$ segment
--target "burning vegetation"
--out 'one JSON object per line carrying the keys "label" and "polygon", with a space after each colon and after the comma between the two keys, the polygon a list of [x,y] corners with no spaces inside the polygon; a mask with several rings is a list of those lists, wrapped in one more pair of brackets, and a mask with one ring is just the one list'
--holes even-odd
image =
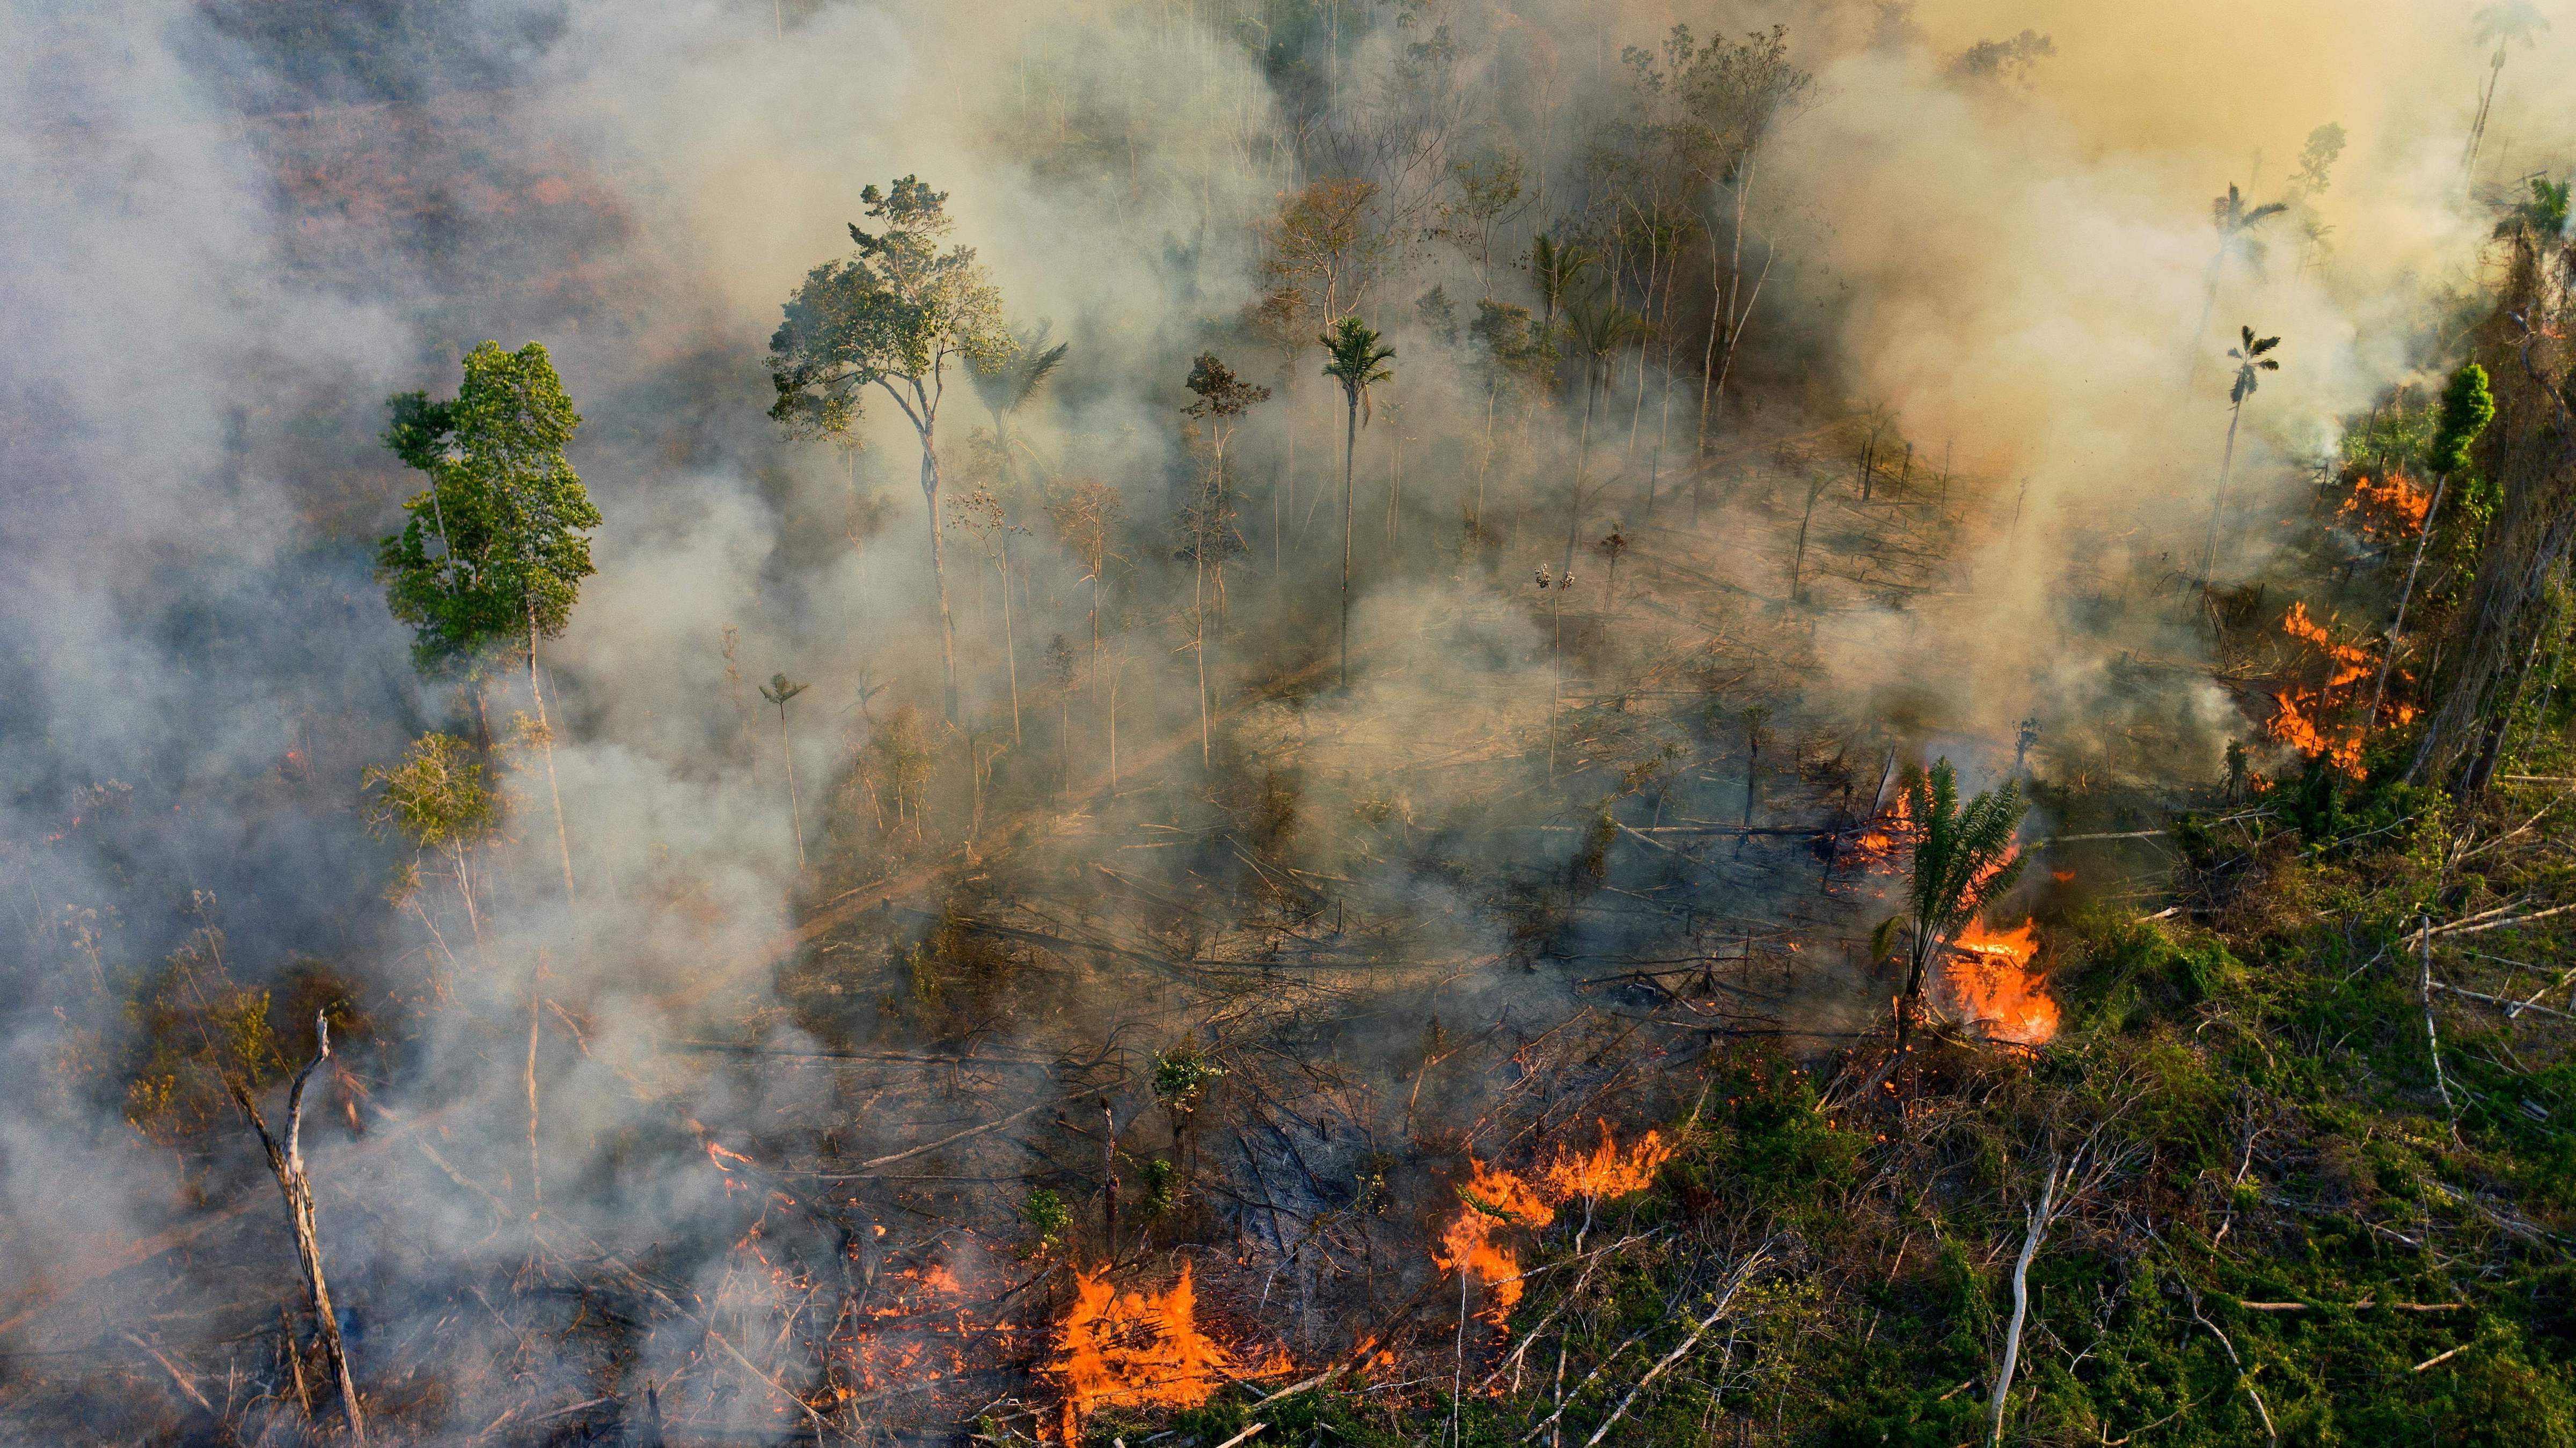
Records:
{"label": "burning vegetation", "polygon": [[[851,0],[453,17],[362,0],[204,0],[160,28],[43,16],[15,93],[7,392],[0,885],[6,885],[0,1415],[11,1441],[160,1448],[974,1443],[989,1448],[1833,1448],[1845,1444],[2564,1443],[2576,1412],[2566,1315],[2576,931],[2576,364],[2560,62],[2523,6],[2481,11],[2449,100],[2475,102],[2459,184],[2427,192],[2426,141],[2285,112],[2322,94],[2424,127],[2440,18],[2340,15],[2302,40],[2301,86],[2232,88],[2221,111],[2296,164],[2280,182],[2170,181],[2247,138],[2168,135],[2208,109],[2080,6],[2006,40],[1900,4],[1738,34],[1720,14],[1456,0],[875,8]],[[147,440],[104,399],[163,398]],[[2526,177],[2481,161],[2492,112]],[[2349,139],[2371,201],[2336,190]]]}

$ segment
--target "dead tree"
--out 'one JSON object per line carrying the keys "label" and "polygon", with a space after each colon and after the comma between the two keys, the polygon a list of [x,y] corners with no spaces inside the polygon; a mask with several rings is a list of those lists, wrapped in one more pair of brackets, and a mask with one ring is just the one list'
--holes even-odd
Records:
{"label": "dead tree", "polygon": [[315,1224],[315,1210],[307,1170],[300,1151],[300,1129],[305,1089],[314,1070],[329,1058],[327,1016],[316,1014],[317,1045],[315,1055],[291,1078],[283,1143],[271,1131],[244,1078],[228,1075],[227,1087],[259,1137],[286,1202],[309,1306],[316,1317],[327,1368],[337,1385],[352,1440],[363,1448],[365,1437],[362,1414],[327,1285]]}

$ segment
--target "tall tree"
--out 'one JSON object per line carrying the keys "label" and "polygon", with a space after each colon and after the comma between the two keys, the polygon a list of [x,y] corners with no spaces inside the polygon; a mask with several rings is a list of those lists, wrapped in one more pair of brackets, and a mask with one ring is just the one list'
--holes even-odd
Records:
{"label": "tall tree", "polygon": [[2202,576],[2205,581],[2213,578],[2235,443],[2243,405],[2259,386],[2259,372],[2279,370],[2279,361],[2266,355],[2280,344],[2280,337],[2257,339],[2251,326],[2243,327],[2240,346],[2229,349],[2228,355],[2240,362],[2231,389],[2231,419],[2215,499]]}
{"label": "tall tree", "polygon": [[2462,169],[2464,177],[2471,172],[2480,151],[2491,111],[2493,97],[2512,44],[2518,42],[2526,49],[2534,48],[2538,35],[2551,29],[2550,23],[2529,0],[2498,0],[2476,12],[2474,38],[2479,45],[2493,44],[2489,74],[2482,88],[2463,156]]}
{"label": "tall tree", "polygon": [[1584,361],[1585,405],[1578,450],[1578,465],[1572,488],[1563,567],[1570,572],[1586,501],[1586,477],[1595,398],[1607,384],[1612,357],[1621,347],[1646,339],[1650,331],[1641,315],[1609,298],[1605,287],[1600,294],[1566,309],[1576,346]]}
{"label": "tall tree", "polygon": [[[1682,152],[1706,189],[1710,207],[1697,218],[1708,245],[1713,296],[1702,370],[1698,451],[1706,454],[1711,407],[1722,391],[1776,251],[1766,243],[1759,272],[1747,282],[1745,249],[1750,203],[1764,148],[1779,126],[1799,114],[1813,100],[1814,76],[1789,60],[1785,27],[1776,25],[1732,44],[1713,38],[1693,54],[1675,83],[1695,131]],[[1689,32],[1677,28],[1674,37],[1686,47]]]}
{"label": "tall tree", "polygon": [[772,680],[761,688],[762,696],[777,708],[780,723],[782,756],[790,792],[791,814],[791,829],[795,839],[800,871],[806,866],[801,825],[801,810],[793,768],[792,745],[787,726],[787,706],[791,700],[809,688],[808,684],[791,680],[782,672],[774,675]]}
{"label": "tall tree", "polygon": [[1344,315],[1320,338],[1329,359],[1322,372],[1342,384],[1346,400],[1345,501],[1341,574],[1338,678],[1342,687],[1348,687],[1348,625],[1350,612],[1354,474],[1356,431],[1372,410],[1371,391],[1373,384],[1391,379],[1392,371],[1383,365],[1396,355],[1393,349],[1382,345],[1380,335],[1354,314]]}
{"label": "tall tree", "polygon": [[1016,635],[1013,602],[1014,573],[1010,545],[1013,534],[1026,531],[1009,521],[1003,499],[990,487],[980,486],[950,503],[951,519],[977,539],[999,574],[1002,598],[1006,664],[1015,748],[1022,742],[1020,698],[1016,666]]}
{"label": "tall tree", "polygon": [[566,628],[583,579],[594,572],[587,532],[603,520],[564,454],[580,422],[543,346],[533,342],[512,353],[487,340],[465,357],[459,394],[439,403],[416,391],[389,399],[393,423],[384,440],[405,463],[427,474],[431,486],[405,503],[406,526],[379,543],[378,570],[393,615],[415,629],[414,656],[422,668],[473,667],[496,652],[522,651],[537,716],[533,733],[544,749],[567,899],[574,899],[574,878],[538,664],[539,645]]}
{"label": "tall tree", "polygon": [[1197,502],[1185,512],[1183,553],[1192,561],[1194,578],[1193,650],[1197,657],[1203,767],[1212,760],[1208,643],[1205,619],[1209,564],[1216,565],[1218,595],[1223,598],[1223,564],[1244,548],[1233,524],[1233,508],[1227,492],[1225,469],[1226,447],[1243,414],[1270,397],[1269,388],[1245,382],[1211,352],[1198,355],[1185,385],[1198,398],[1184,413],[1207,424],[1215,467]]}
{"label": "tall tree", "polygon": [[873,234],[852,223],[853,256],[816,266],[784,308],[784,319],[769,343],[777,398],[769,414],[798,436],[833,437],[846,433],[860,415],[863,390],[873,384],[894,402],[917,433],[941,629],[944,717],[953,727],[960,718],[954,632],[945,575],[936,424],[951,362],[987,372],[1004,367],[1016,348],[1002,320],[1002,296],[970,247],[939,247],[954,225],[943,206],[948,196],[907,175],[883,190],[871,184],[861,192],[866,216],[884,228]]}
{"label": "tall tree", "polygon": [[2186,388],[2195,381],[2202,358],[2201,347],[2226,266],[2233,258],[2259,271],[2268,250],[2260,235],[2263,225],[2289,209],[2287,204],[2278,202],[2249,207],[2239,188],[2231,182],[2225,195],[2212,199],[2212,227],[2219,235],[2219,244],[2206,273],[2203,309],[2189,337],[2189,366],[2185,381]]}
{"label": "tall tree", "polygon": [[[1095,690],[1105,678],[1100,622],[1101,593],[1124,500],[1114,487],[1097,481],[1085,481],[1052,502],[1048,511],[1060,541],[1085,569],[1081,580],[1089,585],[1090,672]],[[1114,741],[1114,691],[1106,700],[1108,732]],[[1114,784],[1114,743],[1112,751]]]}
{"label": "tall tree", "polygon": [[1901,1051],[1919,1006],[1929,967],[1952,943],[1961,929],[2014,885],[2024,863],[2013,842],[2027,808],[2015,780],[1979,794],[1961,806],[1953,767],[1945,757],[1906,785],[1907,813],[1919,832],[1913,858],[1906,913],[1881,925],[1879,949],[1899,930],[1905,935],[1906,980],[1897,1015],[1897,1039]]}

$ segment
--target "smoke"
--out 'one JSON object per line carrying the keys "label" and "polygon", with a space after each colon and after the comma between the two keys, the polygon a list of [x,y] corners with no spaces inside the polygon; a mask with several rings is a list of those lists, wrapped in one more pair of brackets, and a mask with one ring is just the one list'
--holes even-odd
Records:
{"label": "smoke", "polygon": [[[1220,7],[1195,23],[1154,7],[479,3],[414,29],[341,18],[316,37],[237,6],[11,7],[0,273],[0,606],[0,866],[23,941],[0,1053],[0,1219],[8,1305],[74,1286],[106,1304],[209,1290],[166,1264],[109,1277],[110,1246],[195,1221],[183,1191],[275,1210],[231,1124],[183,1168],[120,1121],[130,985],[206,920],[221,922],[235,976],[284,991],[299,961],[324,965],[382,1026],[337,1091],[369,1135],[314,1143],[364,1180],[324,1206],[356,1300],[424,1380],[452,1373],[461,1424],[509,1330],[412,1310],[526,1257],[533,1149],[557,1253],[610,1255],[719,1300],[742,1209],[704,1147],[853,1113],[847,1082],[686,1056],[670,1043],[718,1037],[796,1051],[861,1029],[932,924],[856,914],[885,876],[1004,896],[990,860],[879,847],[912,811],[1030,817],[1023,843],[1142,822],[1191,837],[1149,888],[1277,890],[1273,947],[1319,925],[1326,897],[1411,911],[1369,947],[1410,974],[1347,991],[1356,1053],[1389,1072],[1413,1025],[1369,1018],[1379,997],[1482,1017],[1561,1009],[1566,986],[1485,974],[1536,937],[1473,871],[1416,868],[1443,851],[1545,894],[1601,805],[1544,784],[1550,742],[1611,738],[1563,770],[1639,768],[1611,801],[1689,798],[1669,769],[1697,725],[1643,715],[1581,661],[1676,657],[1668,678],[1775,704],[1801,734],[1868,734],[1865,795],[1882,742],[1999,760],[2024,716],[2074,753],[2148,718],[2186,767],[2211,768],[2236,706],[2183,668],[2139,684],[2136,656],[2191,662],[2198,635],[2157,586],[2196,573],[2228,418],[2223,340],[2241,323],[2287,340],[2239,432],[2229,576],[2265,567],[2273,517],[2348,416],[2406,377],[2474,266],[2494,178],[2565,159],[2565,29],[2508,62],[2476,187],[2457,173],[2484,60],[2443,16],[2327,7],[1954,6],[1913,18],[1753,7],[1687,17],[1704,37],[1781,21],[1819,90],[1765,149],[1744,243],[1773,264],[1715,419],[1726,465],[1691,480],[1704,300],[1678,305],[1674,345],[1618,358],[1597,407],[1537,405],[1416,304],[1436,284],[1473,319],[1476,261],[1436,235],[1451,165],[1512,151],[1547,179],[1498,231],[1502,257],[1606,195],[1582,162],[1624,84],[1618,49],[1662,34],[1662,7]],[[369,572],[413,482],[375,442],[388,392],[454,388],[457,355],[484,337],[547,343],[586,419],[572,456],[607,518],[573,627],[543,651],[574,900],[555,871],[553,793],[535,753],[512,756],[510,838],[488,858],[489,942],[434,941],[382,897],[406,852],[363,827],[358,778],[423,731],[481,722],[455,682],[418,678]],[[970,735],[924,801],[879,767],[905,709],[935,717],[939,665],[915,437],[891,407],[872,407],[854,451],[785,441],[767,420],[766,339],[805,269],[844,250],[863,186],[910,173],[938,186],[1023,327],[1045,318],[1074,348],[1006,473],[973,389],[952,376],[940,422],[955,493],[1017,483],[1013,576],[949,535]],[[1259,228],[1299,186],[1350,171],[1376,182],[1393,247],[1364,304],[1399,356],[1354,451],[1357,689],[1331,696],[1345,408],[1311,344],[1287,356],[1245,316],[1263,288]],[[1851,563],[1810,620],[1787,578],[1794,534],[1828,562],[1877,548],[1837,497],[1805,528],[1781,438],[1838,467],[1846,419],[1866,413],[1956,500],[1907,565]],[[1169,519],[1201,474],[1180,379],[1211,348],[1272,389],[1228,455],[1250,553],[1213,606],[1175,557]],[[1530,606],[1530,569],[1556,557],[1572,523],[1583,590],[1607,589],[1606,532],[1741,609],[1610,625]],[[1040,1054],[1138,1018],[1167,1040],[1204,1023],[1205,996],[1111,1001],[1092,961],[982,1031]],[[1278,855],[1236,865],[1154,791],[1189,788],[1200,765],[1195,646],[1211,646],[1227,810],[1278,809]],[[2231,181],[2270,201],[2315,127],[2349,134],[2330,186],[2220,266],[2207,206]],[[1038,503],[1089,481],[1124,500],[1112,579],[1095,590]],[[854,1150],[900,1150],[965,1113],[925,1067],[850,1128]],[[817,1009],[778,942],[821,909],[852,959],[848,999]],[[1961,49],[2032,27],[2054,43],[2022,81],[1953,75]],[[1565,912],[1566,953],[1612,952],[1669,926]],[[1765,910],[1776,878],[1739,854],[1711,872]],[[534,1018],[542,1087],[535,1143],[518,1093]],[[1110,673],[1130,794],[1106,790]],[[779,717],[757,688],[776,673],[814,685]],[[487,705],[496,732],[532,701],[504,677]],[[1044,657],[1060,633],[1081,671],[1060,699]],[[801,792],[790,826],[782,731]],[[1045,800],[1068,770],[1085,804]]]}

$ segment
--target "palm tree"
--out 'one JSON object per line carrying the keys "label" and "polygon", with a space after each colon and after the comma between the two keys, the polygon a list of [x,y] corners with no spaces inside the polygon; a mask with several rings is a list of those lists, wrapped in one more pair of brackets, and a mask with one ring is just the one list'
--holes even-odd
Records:
{"label": "palm tree", "polygon": [[2476,15],[2475,39],[2480,45],[2493,44],[2489,76],[2483,88],[2463,155],[2463,175],[2472,170],[2482,145],[2494,93],[2511,44],[2518,40],[2526,50],[2535,47],[2537,35],[2550,29],[2550,23],[2529,0],[2500,0],[2481,9]]}
{"label": "palm tree", "polygon": [[1015,350],[1000,358],[974,364],[969,374],[978,395],[993,419],[996,444],[1001,454],[1003,479],[1009,481],[1016,452],[1026,447],[1015,443],[1010,433],[1009,420],[1040,391],[1069,352],[1069,342],[1050,345],[1052,322],[1041,321],[1032,332],[1013,334]]}
{"label": "palm tree", "polygon": [[2257,232],[2263,223],[2287,210],[2285,203],[2270,203],[2249,208],[2237,185],[2231,183],[2225,196],[2212,200],[2212,223],[2221,240],[2207,272],[2203,310],[2190,335],[2190,361],[2185,386],[2196,380],[2200,359],[2200,339],[2205,335],[2225,265],[2232,255],[2241,257],[2251,266],[2260,269],[2266,250]]}
{"label": "palm tree", "polygon": [[1975,916],[2014,885],[2023,863],[2013,842],[2027,808],[2015,780],[1959,804],[1954,767],[1944,758],[1906,786],[1907,812],[1919,829],[1906,915],[1891,918],[1880,927],[1879,951],[1900,928],[1906,933],[1906,983],[1897,1014],[1897,1041],[1901,1052],[1919,1004],[1929,966]]}
{"label": "palm tree", "polygon": [[791,826],[795,834],[800,870],[805,866],[801,827],[801,808],[798,798],[793,770],[792,749],[787,731],[786,714],[788,702],[808,688],[809,684],[792,681],[782,672],[761,689],[763,696],[778,708],[781,722],[782,749],[791,796]]}
{"label": "palm tree", "polygon": [[1618,348],[1647,337],[1651,329],[1638,313],[1600,295],[1585,303],[1568,306],[1567,315],[1585,364],[1585,404],[1564,560],[1565,569],[1570,570],[1581,525],[1590,428],[1599,383],[1606,382],[1607,360]]}
{"label": "palm tree", "polygon": [[1575,284],[1595,263],[1596,258],[1590,251],[1575,243],[1559,245],[1543,233],[1533,238],[1529,269],[1543,309],[1540,330],[1541,337],[1552,337],[1556,312]]}
{"label": "palm tree", "polygon": [[1347,405],[1344,527],[1340,609],[1339,680],[1344,689],[1348,684],[1348,630],[1352,547],[1353,489],[1356,431],[1371,408],[1371,385],[1391,379],[1392,373],[1383,364],[1396,356],[1394,350],[1382,345],[1380,334],[1352,313],[1342,317],[1320,339],[1329,359],[1322,373],[1342,383]]}
{"label": "palm tree", "polygon": [[2265,355],[2280,344],[2281,337],[2257,339],[2251,326],[2241,328],[2241,346],[2230,349],[2228,355],[2240,362],[2231,391],[2231,417],[2221,475],[2219,479],[2202,575],[2205,582],[2214,576],[2215,559],[2238,426],[2244,401],[2258,389],[2258,372],[2279,370],[2280,362]]}

